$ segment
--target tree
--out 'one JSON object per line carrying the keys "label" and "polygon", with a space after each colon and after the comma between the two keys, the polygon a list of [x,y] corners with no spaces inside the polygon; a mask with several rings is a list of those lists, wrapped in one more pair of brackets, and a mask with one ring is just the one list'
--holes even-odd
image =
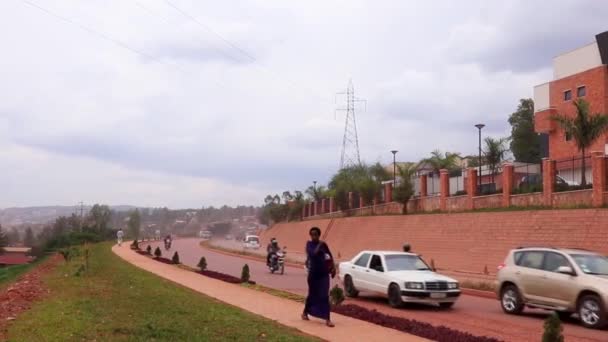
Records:
{"label": "tree", "polygon": [[512,128],[511,133],[510,149],[515,157],[515,160],[530,163],[540,163],[541,157],[540,148],[540,144],[537,133],[534,130],[534,104],[533,100],[528,98],[529,99],[520,99],[520,103],[516,111],[510,115],[508,121]]}
{"label": "tree", "polygon": [[162,256],[162,252],[160,248],[160,247],[157,246],[154,252],[154,256],[157,258],[160,258]]}
{"label": "tree", "polygon": [[250,270],[248,264],[245,264],[242,269],[241,278],[241,282],[244,283],[249,283],[250,279]]}
{"label": "tree", "polygon": [[431,152],[431,157],[424,159],[420,162],[429,164],[433,170],[434,173],[439,174],[441,169],[446,169],[449,171],[455,170],[458,166],[459,153],[447,152],[443,153],[439,150],[434,150],[436,151]]}
{"label": "tree", "polygon": [[200,259],[198,264],[196,265],[202,270],[200,271],[205,271],[207,267],[207,264],[206,259],[203,255]]}
{"label": "tree", "polygon": [[494,183],[495,181],[495,176],[502,162],[504,161],[507,150],[506,145],[508,138],[503,138],[495,139],[491,137],[487,137],[484,141],[485,143],[485,147],[483,153],[485,162],[490,170],[491,176],[491,182]]}
{"label": "tree", "polygon": [[16,245],[20,243],[21,241],[21,237],[19,232],[14,226],[10,231],[10,232],[5,235],[7,235],[8,243],[11,245]]}
{"label": "tree", "polygon": [[33,247],[35,244],[35,238],[32,230],[30,226],[26,230],[24,240],[24,245],[27,247]]}
{"label": "tree", "polygon": [[416,172],[416,164],[405,164],[403,165],[398,165],[398,175],[399,179],[394,191],[393,195],[395,200],[403,205],[402,213],[405,214],[407,213],[407,205],[410,199],[414,194],[414,186],[412,182],[412,179]]}
{"label": "tree", "polygon": [[564,338],[562,334],[563,328],[560,320],[558,314],[554,312],[545,320],[544,325],[544,332],[542,338],[542,342],[563,342]]}
{"label": "tree", "polygon": [[177,251],[176,250],[172,258],[172,263],[175,264],[180,264],[180,262],[179,255]]}
{"label": "tree", "polygon": [[583,158],[582,167],[582,172],[581,185],[586,187],[586,168],[584,160],[585,152],[602,134],[608,130],[608,115],[600,113],[590,115],[589,103],[583,99],[577,99],[572,103],[576,108],[576,114],[574,118],[563,114],[554,115],[550,118],[559,124],[565,132],[573,138]]}
{"label": "tree", "polygon": [[110,209],[108,205],[103,205],[95,204],[89,212],[88,216],[88,220],[90,223],[92,228],[97,232],[102,232],[108,229],[112,218],[112,214]]}
{"label": "tree", "polygon": [[0,253],[4,252],[3,251],[3,247],[7,247],[8,245],[8,238],[4,232],[1,225],[0,226]]}
{"label": "tree", "polygon": [[128,230],[131,237],[135,239],[139,238],[140,231],[141,227],[141,219],[140,214],[138,209],[136,209],[130,213],[128,221]]}

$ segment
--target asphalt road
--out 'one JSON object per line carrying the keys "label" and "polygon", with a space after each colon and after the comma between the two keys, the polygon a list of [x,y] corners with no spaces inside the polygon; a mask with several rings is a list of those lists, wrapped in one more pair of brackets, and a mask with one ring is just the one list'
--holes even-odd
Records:
{"label": "asphalt road", "polygon": [[[524,315],[520,316],[507,315],[503,313],[497,300],[464,295],[460,298],[452,310],[443,310],[433,307],[421,305],[408,306],[403,309],[394,309],[387,306],[386,299],[371,295],[362,294],[359,299],[346,301],[388,314],[444,326],[478,335],[489,336],[499,338],[505,341],[541,341],[543,321],[547,316],[547,311],[526,310]],[[307,290],[305,277],[306,273],[303,268],[287,267],[284,275],[270,274],[264,262],[257,261],[218,253],[200,246],[200,239],[178,239],[173,242],[172,249],[167,253],[163,248],[163,256],[170,258],[175,250],[179,252],[181,262],[190,266],[196,266],[201,256],[205,255],[209,269],[239,277],[243,266],[246,262],[250,268],[251,279],[262,285],[301,294],[305,294]],[[604,342],[608,341],[608,331],[600,331],[587,329],[579,326],[577,320],[573,319],[564,325],[564,334],[567,342]]]}

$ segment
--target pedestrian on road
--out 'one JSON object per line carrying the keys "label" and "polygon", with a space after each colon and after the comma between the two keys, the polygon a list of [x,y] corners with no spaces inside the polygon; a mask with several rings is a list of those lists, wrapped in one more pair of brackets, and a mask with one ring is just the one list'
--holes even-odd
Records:
{"label": "pedestrian on road", "polygon": [[122,230],[123,229],[119,229],[117,233],[117,242],[120,247],[122,243],[123,242],[123,238],[124,234]]}
{"label": "pedestrian on road", "polygon": [[317,227],[312,227],[309,232],[311,240],[306,243],[306,254],[307,256],[306,265],[308,272],[307,283],[308,281],[308,292],[302,317],[303,320],[309,320],[309,315],[319,318],[324,319],[328,327],[334,327],[333,323],[330,319],[330,303],[329,299],[330,275],[333,278],[336,274],[333,257],[326,242],[320,240],[321,230]]}

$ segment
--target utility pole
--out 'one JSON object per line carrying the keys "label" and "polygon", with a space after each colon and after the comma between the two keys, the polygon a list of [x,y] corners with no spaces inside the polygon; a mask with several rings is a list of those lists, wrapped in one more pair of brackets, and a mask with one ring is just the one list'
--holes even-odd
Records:
{"label": "utility pole", "polygon": [[340,164],[340,169],[351,166],[361,165],[356,121],[355,108],[355,102],[366,102],[362,99],[356,98],[354,94],[354,87],[351,79],[346,92],[338,93],[335,95],[346,94],[346,108],[339,108],[335,111],[346,111],[345,123]]}
{"label": "utility pole", "polygon": [[80,206],[80,230],[82,233],[83,229],[83,218],[84,208],[84,204],[82,201],[78,203]]}

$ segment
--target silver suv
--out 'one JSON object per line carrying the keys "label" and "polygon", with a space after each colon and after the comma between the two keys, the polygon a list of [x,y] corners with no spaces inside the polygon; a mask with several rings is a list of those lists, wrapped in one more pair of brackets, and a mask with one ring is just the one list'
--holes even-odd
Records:
{"label": "silver suv", "polygon": [[605,327],[608,320],[607,316],[608,290],[608,258],[602,255],[581,249],[569,249],[538,247],[523,247],[511,251],[503,264],[499,266],[497,294],[500,300],[503,311],[509,314],[518,314],[522,312],[525,306],[556,311],[562,319],[576,313],[584,326],[597,329]]}

